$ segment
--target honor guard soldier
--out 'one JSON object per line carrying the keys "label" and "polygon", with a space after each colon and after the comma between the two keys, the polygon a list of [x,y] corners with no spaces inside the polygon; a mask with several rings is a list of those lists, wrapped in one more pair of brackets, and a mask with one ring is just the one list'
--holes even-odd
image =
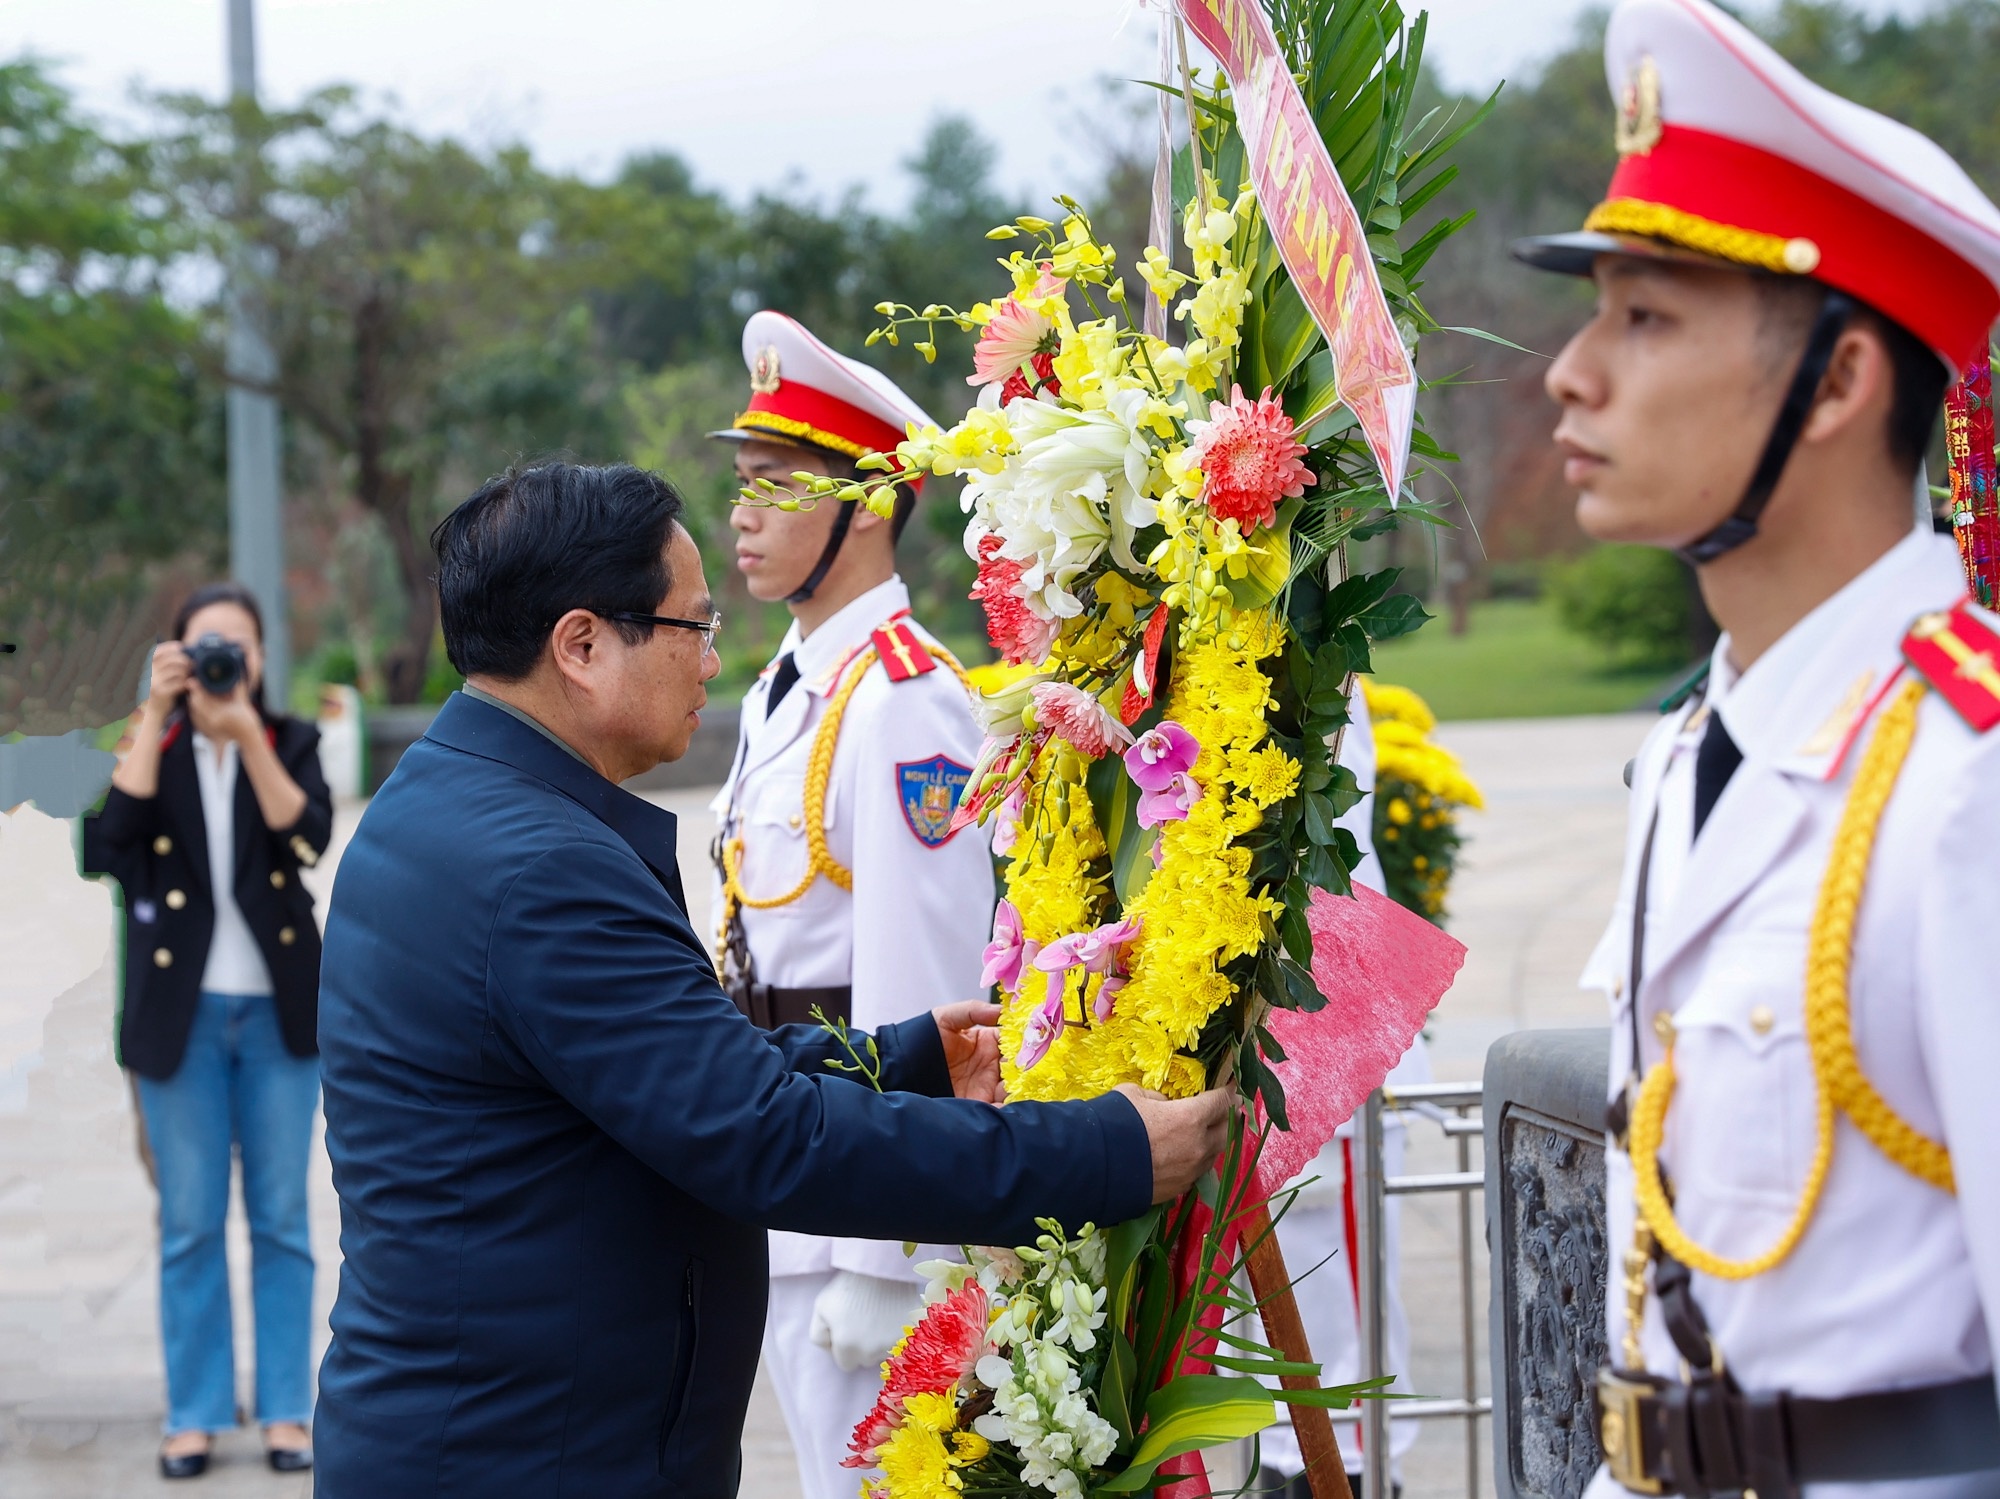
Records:
{"label": "honor guard soldier", "polygon": [[1588,1493],[1982,1495],[2000,1494],[2000,1421],[1992,1370],[2000,1307],[2000,974],[1992,940],[2000,887],[2000,621],[1971,603],[1955,549],[1911,496],[1949,379],[1983,357],[2000,299],[2000,212],[1931,140],[1816,86],[1705,0],[1626,0],[1610,17],[1606,50],[1621,162],[1583,233],[1523,242],[1516,253],[1536,266],[1594,277],[1599,304],[1547,374],[1581,523],[1597,539],[1674,547],[1691,561],[1722,633],[1702,690],[1669,712],[1638,753],[1620,903],[1584,977],[1611,998],[1608,1363],[1597,1384],[1603,1468]]}
{"label": "honor guard soldier", "polygon": [[[814,1010],[868,1030],[981,994],[982,956],[996,895],[989,849],[977,827],[951,833],[950,820],[981,741],[960,665],[910,614],[908,589],[895,570],[894,545],[917,499],[914,485],[900,492],[891,520],[848,501],[792,511],[740,503],[732,513],[738,568],[753,598],[786,603],[795,619],[775,658],[745,695],[735,765],[718,798],[719,962],[726,988],[757,1025],[810,1022]],[[918,1309],[922,1282],[911,1266],[941,1249],[906,1258],[901,1244],[771,1234],[771,1297],[763,1350],[795,1445],[805,1499],[850,1499],[857,1480],[840,1464],[879,1387],[879,1364]],[[790,317],[764,310],[748,319],[742,343],[753,386],[747,408],[721,438],[736,443],[738,477],[787,484],[797,471],[849,476],[859,456],[893,447],[929,417],[882,373],[833,351]]]}

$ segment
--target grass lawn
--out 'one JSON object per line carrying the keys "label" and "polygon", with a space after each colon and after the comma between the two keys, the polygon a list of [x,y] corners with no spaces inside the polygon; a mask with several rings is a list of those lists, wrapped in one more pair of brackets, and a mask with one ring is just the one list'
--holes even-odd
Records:
{"label": "grass lawn", "polygon": [[1424,697],[1440,720],[1579,715],[1650,708],[1685,674],[1613,665],[1602,650],[1560,628],[1552,601],[1491,600],[1475,605],[1467,633],[1453,637],[1443,616],[1426,623],[1415,635],[1378,648],[1374,655],[1377,680],[1409,687]]}

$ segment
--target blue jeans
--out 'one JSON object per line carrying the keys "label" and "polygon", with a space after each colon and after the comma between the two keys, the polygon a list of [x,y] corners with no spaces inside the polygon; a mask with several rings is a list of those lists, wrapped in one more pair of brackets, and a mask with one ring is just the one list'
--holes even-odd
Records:
{"label": "blue jeans", "polygon": [[141,1107],[156,1163],[160,1199],[161,1319],[168,1388],[167,1433],[226,1430],[237,1425],[234,1344],[225,1239],[233,1144],[241,1154],[244,1203],[253,1246],[256,1412],[259,1423],[308,1422],[312,1411],[310,1348],[313,1272],[307,1206],[307,1164],[320,1079],[317,1058],[295,1058],[283,1047],[272,997],[202,993],[182,1065],[165,1081],[140,1078]]}

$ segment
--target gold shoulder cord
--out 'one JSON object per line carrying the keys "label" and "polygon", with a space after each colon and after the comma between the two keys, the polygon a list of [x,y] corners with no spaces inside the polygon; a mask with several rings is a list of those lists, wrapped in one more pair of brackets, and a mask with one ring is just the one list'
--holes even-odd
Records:
{"label": "gold shoulder cord", "polygon": [[[872,645],[862,651],[830,701],[810,752],[802,805],[808,848],[807,870],[797,885],[781,896],[761,899],[750,896],[741,884],[739,872],[743,841],[739,835],[725,841],[722,848],[725,908],[724,927],[739,909],[765,910],[783,907],[799,900],[822,875],[841,890],[852,892],[853,873],[832,856],[824,826],[825,802],[839,733],[849,701],[879,654]],[[929,646],[930,654],[948,666],[969,693],[974,690],[963,666],[941,646]]]}
{"label": "gold shoulder cord", "polygon": [[1925,683],[1912,680],[1885,711],[1869,743],[1845,806],[1811,926],[1806,974],[1804,1017],[1817,1095],[1817,1139],[1808,1178],[1792,1221],[1773,1246],[1753,1259],[1726,1259],[1697,1245],[1678,1224],[1664,1189],[1657,1159],[1675,1081],[1672,1046],[1645,1079],[1632,1113],[1630,1140],[1638,1218],[1634,1237],[1643,1245],[1648,1234],[1685,1265],[1719,1279],[1745,1280],[1776,1267],[1796,1248],[1816,1208],[1832,1158],[1836,1112],[1845,1114],[1881,1152],[1902,1169],[1947,1193],[1956,1192],[1948,1148],[1923,1135],[1896,1113],[1863,1073],[1853,1038],[1849,985],[1854,929],[1878,827],[1912,743]]}

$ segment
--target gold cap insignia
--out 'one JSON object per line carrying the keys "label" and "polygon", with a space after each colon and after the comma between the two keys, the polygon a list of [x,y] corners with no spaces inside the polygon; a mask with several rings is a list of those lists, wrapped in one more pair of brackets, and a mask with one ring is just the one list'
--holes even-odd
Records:
{"label": "gold cap insignia", "polygon": [[754,392],[762,394],[775,393],[781,386],[780,359],[776,346],[766,345],[758,351],[751,365],[751,387]]}
{"label": "gold cap insignia", "polygon": [[1648,154],[1659,141],[1662,134],[1660,77],[1655,60],[1647,54],[1628,78],[1622,91],[1614,141],[1619,157]]}

